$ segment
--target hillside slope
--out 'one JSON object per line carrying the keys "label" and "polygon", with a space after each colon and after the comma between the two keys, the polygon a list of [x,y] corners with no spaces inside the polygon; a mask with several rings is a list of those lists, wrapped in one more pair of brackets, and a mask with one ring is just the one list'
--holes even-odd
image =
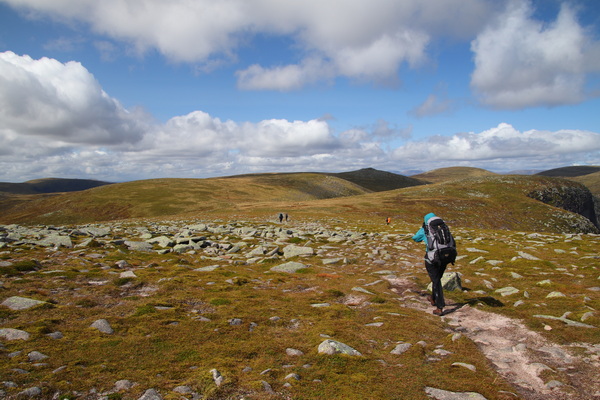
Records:
{"label": "hillside slope", "polygon": [[[571,180],[538,176],[492,175],[395,190],[345,198],[321,200],[294,205],[293,212],[305,215],[321,215],[325,214],[358,218],[370,218],[376,223],[382,223],[388,215],[395,222],[401,221],[416,224],[422,223],[422,217],[429,212],[433,212],[443,217],[453,225],[479,229],[491,229],[556,232],[597,232],[595,222],[580,214],[589,215],[595,211],[590,206],[591,194],[585,186]],[[574,209],[578,209],[580,213],[559,208],[563,203]],[[548,199],[542,196],[549,193],[555,196]],[[547,204],[538,199],[548,200],[552,204]],[[561,203],[563,194],[566,201]]]}
{"label": "hillside slope", "polygon": [[377,170],[372,168],[366,168],[360,170],[348,172],[328,174],[336,177],[344,179],[367,189],[375,192],[391,190],[408,187],[422,185],[427,183],[417,179],[389,172]]}
{"label": "hillside slope", "polygon": [[537,173],[537,175],[547,176],[552,177],[578,177],[599,172],[600,172],[600,166],[571,166],[565,167],[557,168]]}
{"label": "hillside slope", "polygon": [[97,181],[95,180],[79,179],[48,178],[29,181],[22,183],[14,183],[0,182],[0,192],[15,194],[42,194],[79,191],[110,184],[109,182]]}
{"label": "hillside slope", "polygon": [[443,168],[437,169],[420,174],[413,175],[412,178],[422,181],[432,183],[437,183],[441,182],[486,176],[498,175],[484,169],[469,167],[450,167],[448,168]]}
{"label": "hillside slope", "polygon": [[239,208],[249,208],[258,207],[262,203],[272,203],[306,201],[367,193],[367,190],[352,183],[335,177],[319,174],[270,174],[240,177],[201,179],[161,179],[137,181],[109,185],[78,192],[66,193],[50,197],[27,199],[21,202],[16,201],[12,198],[0,199],[0,223],[40,223],[51,224],[84,223],[131,218],[142,218],[170,216],[187,213],[200,213],[207,212],[229,214],[235,212]]}

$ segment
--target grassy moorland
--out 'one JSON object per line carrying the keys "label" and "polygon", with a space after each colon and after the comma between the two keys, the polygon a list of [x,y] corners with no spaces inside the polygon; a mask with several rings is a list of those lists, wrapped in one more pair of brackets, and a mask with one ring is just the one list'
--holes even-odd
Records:
{"label": "grassy moorland", "polygon": [[[455,392],[476,392],[488,399],[589,399],[600,390],[596,374],[600,358],[599,236],[578,233],[585,224],[581,217],[527,197],[534,190],[579,186],[574,181],[540,176],[533,177],[484,175],[440,180],[435,184],[371,193],[341,179],[315,174],[272,175],[200,180],[154,180],[118,184],[11,204],[0,215],[0,223],[65,225],[73,248],[41,246],[24,234],[0,249],[0,302],[17,295],[46,303],[23,311],[0,306],[0,327],[21,330],[31,335],[28,340],[3,340],[0,357],[1,381],[13,383],[0,389],[13,398],[29,387],[40,388],[39,398],[78,399],[139,399],[148,388],[155,388],[164,399],[428,399],[427,386]],[[422,265],[423,245],[409,240],[429,210],[446,218],[456,236],[460,258],[449,270],[461,274],[464,291],[447,292],[450,313],[442,318],[434,316],[424,297],[429,280]],[[485,318],[474,331],[458,320],[468,317],[471,308],[521,321],[532,335],[539,335],[539,345],[525,343],[524,335],[511,345],[498,344],[499,359],[487,357],[471,334],[487,330]],[[211,245],[184,252],[166,251],[155,243],[151,251],[135,251],[124,243],[158,236],[186,239],[186,234]],[[501,367],[521,344],[525,363],[538,369],[539,386],[524,384]],[[360,352],[362,356],[322,355],[316,349],[327,337],[348,344]],[[283,248],[292,244],[315,250],[310,254],[285,258]],[[545,355],[555,345],[563,346],[574,359],[553,360]],[[292,260],[306,267],[294,273],[277,272],[270,269]],[[83,234],[82,225],[109,229],[110,233],[92,238]],[[89,326],[98,319],[106,319],[115,332],[104,334]],[[210,371],[217,368],[225,380],[217,387]],[[279,212],[289,213],[291,221],[280,225],[275,219]],[[411,344],[407,351],[398,355],[391,351],[401,344]],[[59,228],[29,233],[35,240]],[[43,353],[48,358],[33,362],[31,352]],[[133,383],[133,387],[115,387],[122,379]],[[515,288],[511,295],[497,291],[504,288]],[[193,228],[205,221],[212,229]],[[505,339],[511,332],[498,332],[498,339]],[[60,331],[61,339],[47,336]]]}

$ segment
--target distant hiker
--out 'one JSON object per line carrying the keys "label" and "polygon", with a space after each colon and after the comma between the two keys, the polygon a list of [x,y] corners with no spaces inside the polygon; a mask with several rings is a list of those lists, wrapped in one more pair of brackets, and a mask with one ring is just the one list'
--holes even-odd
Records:
{"label": "distant hiker", "polygon": [[415,242],[425,241],[426,245],[425,262],[425,266],[432,283],[432,295],[428,296],[431,305],[436,307],[432,314],[442,316],[445,305],[441,280],[447,266],[450,263],[454,264],[457,254],[455,242],[449,229],[443,220],[432,212],[424,216],[424,222],[422,226],[415,234],[412,238]]}
{"label": "distant hiker", "polygon": [[285,217],[285,221],[288,222],[288,215],[286,212]]}
{"label": "distant hiker", "polygon": [[282,222],[284,217],[282,213],[279,214],[279,220],[281,224]]}
{"label": "distant hiker", "polygon": [[387,225],[389,225],[391,221],[391,217],[387,217],[386,222]]}

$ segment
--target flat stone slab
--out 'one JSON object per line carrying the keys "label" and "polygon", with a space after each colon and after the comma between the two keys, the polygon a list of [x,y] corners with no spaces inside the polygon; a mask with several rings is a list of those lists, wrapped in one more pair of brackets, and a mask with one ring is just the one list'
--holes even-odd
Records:
{"label": "flat stone slab", "polygon": [[25,310],[39,305],[46,304],[46,302],[38,300],[17,296],[13,296],[8,298],[0,304],[16,311]]}
{"label": "flat stone slab", "polygon": [[21,330],[10,328],[4,328],[0,329],[0,339],[9,340],[7,341],[18,340],[29,340],[30,336],[31,335],[27,332]]}
{"label": "flat stone slab", "polygon": [[478,393],[474,392],[453,392],[435,388],[425,387],[425,392],[431,397],[437,400],[487,400],[484,396]]}
{"label": "flat stone slab", "polygon": [[293,273],[303,269],[307,268],[307,266],[301,263],[297,262],[289,262],[271,268],[270,271],[276,272],[280,272]]}

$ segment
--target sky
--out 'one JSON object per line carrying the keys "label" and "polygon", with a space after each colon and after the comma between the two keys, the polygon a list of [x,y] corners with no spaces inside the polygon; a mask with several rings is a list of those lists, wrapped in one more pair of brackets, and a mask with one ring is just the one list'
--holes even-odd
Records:
{"label": "sky", "polygon": [[596,0],[107,0],[0,0],[0,181],[17,182],[49,177],[91,179],[115,182],[157,178],[204,178],[266,172],[341,172],[373,168],[407,175],[452,166],[470,166],[501,173],[529,170],[543,170],[574,165],[600,165],[600,3]]}

